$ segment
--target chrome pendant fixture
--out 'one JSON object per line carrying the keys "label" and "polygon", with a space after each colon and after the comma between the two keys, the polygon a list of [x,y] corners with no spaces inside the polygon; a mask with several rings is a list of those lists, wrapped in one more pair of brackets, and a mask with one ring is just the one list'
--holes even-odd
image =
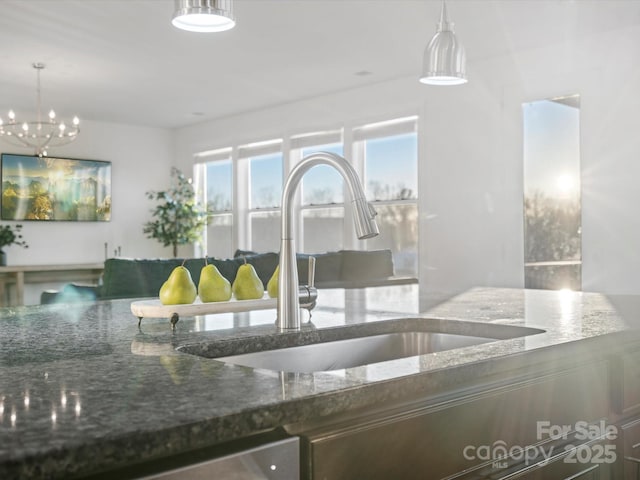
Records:
{"label": "chrome pendant fixture", "polygon": [[180,29],[195,32],[220,32],[228,30],[235,26],[235,20],[233,12],[233,0],[176,0],[176,9],[171,24]]}
{"label": "chrome pendant fixture", "polygon": [[467,82],[466,71],[466,57],[464,48],[458,41],[454,32],[454,23],[449,21],[445,1],[443,0],[440,19],[437,25],[437,31],[425,49],[423,63],[423,72],[419,80],[422,83],[432,85],[459,85]]}
{"label": "chrome pendant fixture", "polygon": [[37,119],[32,121],[18,121],[13,110],[8,111],[8,119],[6,123],[0,117],[0,137],[15,146],[34,148],[35,154],[42,157],[47,155],[47,149],[64,145],[76,139],[80,130],[78,117],[74,116],[70,124],[57,120],[55,110],[50,110],[46,119],[42,118],[41,102],[40,73],[46,66],[41,63],[33,63],[33,67],[37,73]]}

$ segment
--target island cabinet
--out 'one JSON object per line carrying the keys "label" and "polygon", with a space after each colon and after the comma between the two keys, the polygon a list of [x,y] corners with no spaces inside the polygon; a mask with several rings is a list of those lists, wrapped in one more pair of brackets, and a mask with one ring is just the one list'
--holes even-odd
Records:
{"label": "island cabinet", "polygon": [[579,363],[565,370],[549,369],[538,375],[526,375],[472,390],[423,399],[404,405],[306,426],[306,431],[300,432],[302,440],[302,478],[310,480],[329,480],[365,478],[370,480],[396,478],[407,479],[562,479],[601,480],[614,479],[615,446],[606,437],[610,407],[609,379],[610,369],[609,360],[603,359]]}
{"label": "island cabinet", "polygon": [[620,457],[616,467],[618,468],[616,478],[627,480],[637,480],[640,476],[640,347],[628,348],[622,355],[614,357],[611,363],[612,393],[612,400],[613,414],[617,419],[618,441],[616,447]]}

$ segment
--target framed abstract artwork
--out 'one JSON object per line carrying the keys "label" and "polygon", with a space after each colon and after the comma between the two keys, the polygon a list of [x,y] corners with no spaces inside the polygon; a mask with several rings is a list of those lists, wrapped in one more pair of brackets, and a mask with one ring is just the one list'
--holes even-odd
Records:
{"label": "framed abstract artwork", "polygon": [[8,154],[2,153],[1,158],[1,185],[0,218],[4,220],[35,221],[109,221],[111,217],[111,162],[90,160]]}

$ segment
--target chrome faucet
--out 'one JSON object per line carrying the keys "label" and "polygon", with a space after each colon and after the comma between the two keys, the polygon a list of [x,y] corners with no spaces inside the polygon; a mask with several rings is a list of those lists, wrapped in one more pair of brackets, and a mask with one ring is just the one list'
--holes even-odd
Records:
{"label": "chrome faucet", "polygon": [[295,246],[293,236],[293,201],[296,189],[304,174],[313,167],[322,164],[332,166],[341,174],[348,187],[355,213],[354,219],[357,236],[360,240],[376,236],[380,233],[375,219],[376,211],[366,200],[360,181],[353,167],[341,156],[326,152],[318,152],[303,158],[291,171],[285,183],[282,196],[281,229],[281,245],[279,263],[279,292],[277,302],[277,317],[276,324],[279,330],[300,330],[300,312],[298,278]]}

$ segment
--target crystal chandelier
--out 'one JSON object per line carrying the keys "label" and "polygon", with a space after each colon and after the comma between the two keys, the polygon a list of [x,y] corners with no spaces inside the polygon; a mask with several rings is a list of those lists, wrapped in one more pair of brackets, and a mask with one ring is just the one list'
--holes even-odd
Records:
{"label": "crystal chandelier", "polygon": [[46,66],[41,63],[35,63],[31,66],[36,69],[37,75],[37,119],[32,121],[18,121],[13,110],[8,111],[8,121],[4,122],[0,117],[0,137],[17,146],[35,148],[35,154],[41,157],[47,156],[47,149],[64,145],[73,141],[77,137],[80,130],[78,117],[74,116],[70,125],[57,119],[54,110],[50,110],[46,119],[42,119],[41,104],[40,73]]}

